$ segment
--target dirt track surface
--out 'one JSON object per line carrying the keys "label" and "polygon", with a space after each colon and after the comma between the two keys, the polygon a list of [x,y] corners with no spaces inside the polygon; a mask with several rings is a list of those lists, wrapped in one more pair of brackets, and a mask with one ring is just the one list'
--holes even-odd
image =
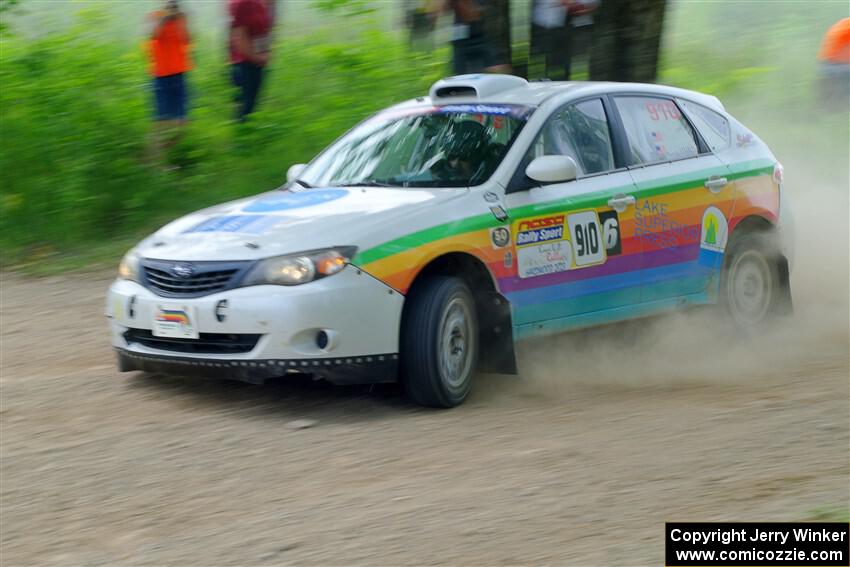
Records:
{"label": "dirt track surface", "polygon": [[[5,275],[2,287],[2,565],[32,565],[495,564],[662,565],[664,520],[792,520],[813,518],[814,510],[848,505],[848,340],[846,327],[795,319],[784,330],[746,346],[715,335],[688,337],[696,322],[674,317],[633,324],[618,338],[607,331],[568,336],[522,349],[522,377],[483,376],[465,406],[449,411],[427,411],[410,406],[395,391],[340,388],[306,382],[280,382],[263,387],[115,372],[103,315],[103,295],[111,274],[31,280]],[[297,429],[293,420],[316,420],[311,428]]]}

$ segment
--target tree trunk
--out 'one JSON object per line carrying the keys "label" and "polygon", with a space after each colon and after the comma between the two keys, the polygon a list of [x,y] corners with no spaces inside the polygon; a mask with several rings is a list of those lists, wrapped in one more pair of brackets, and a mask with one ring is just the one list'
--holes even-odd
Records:
{"label": "tree trunk", "polygon": [[654,82],[657,78],[659,56],[666,4],[666,0],[603,0],[595,15],[592,48],[590,56],[589,74],[591,80],[637,82]]}
{"label": "tree trunk", "polygon": [[509,72],[512,65],[511,36],[510,7],[510,0],[489,0],[481,3],[485,10],[484,17],[485,32],[494,54],[494,66],[502,67],[500,70]]}

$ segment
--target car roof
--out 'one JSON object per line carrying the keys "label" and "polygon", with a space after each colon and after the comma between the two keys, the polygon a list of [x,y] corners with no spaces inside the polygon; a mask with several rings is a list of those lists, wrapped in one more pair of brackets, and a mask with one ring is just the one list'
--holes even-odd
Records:
{"label": "car roof", "polygon": [[635,94],[655,94],[683,98],[703,105],[720,112],[725,112],[723,105],[716,97],[698,92],[665,85],[633,83],[578,81],[559,82],[541,81],[528,81],[516,76],[493,74],[478,74],[449,77],[436,82],[431,88],[428,97],[421,97],[398,105],[403,107],[411,105],[430,104],[514,104],[538,106],[550,99],[565,101],[596,95],[624,93]]}

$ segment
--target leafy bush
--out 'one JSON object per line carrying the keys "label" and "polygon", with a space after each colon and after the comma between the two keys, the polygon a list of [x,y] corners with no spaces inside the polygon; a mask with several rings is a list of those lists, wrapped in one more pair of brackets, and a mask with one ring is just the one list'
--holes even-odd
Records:
{"label": "leafy bush", "polygon": [[[394,102],[422,94],[433,81],[447,73],[448,47],[429,55],[408,52],[404,39],[388,31],[392,4],[366,0],[314,0],[323,16],[293,21],[294,3],[283,15],[290,30],[279,34],[257,114],[244,126],[233,122],[233,95],[221,37],[200,36],[193,52],[196,68],[190,73],[190,123],[182,141],[167,153],[168,169],[150,155],[152,99],[144,52],[126,38],[140,9],[136,3],[97,3],[79,12],[72,26],[30,40],[10,35],[8,26],[0,26],[0,250],[5,264],[90,256],[93,249],[111,254],[176,215],[280,185],[290,164],[304,161],[368,114]],[[778,134],[768,141],[779,150],[800,138],[825,163],[846,163],[847,120],[818,108],[816,52],[824,30],[847,11],[838,3],[812,3],[804,8],[777,11],[766,3],[741,4],[670,2],[662,56],[661,81],[718,95],[732,112],[758,131]],[[50,15],[66,15],[49,3],[22,2],[16,8],[29,10],[26,29],[46,24]],[[208,29],[214,26],[215,9],[193,18]],[[0,0],[4,22],[15,0]],[[528,2],[512,5],[516,14],[528,13]]]}
{"label": "leafy bush", "polygon": [[258,111],[246,125],[232,120],[235,109],[223,44],[204,36],[194,50],[195,69],[189,75],[191,118],[184,137],[166,156],[170,169],[151,157],[152,96],[143,47],[128,50],[106,34],[91,31],[109,29],[109,16],[98,8],[81,11],[73,28],[33,40],[4,36],[0,58],[0,129],[3,135],[0,150],[0,242],[6,262],[25,260],[28,255],[86,249],[89,245],[144,232],[178,214],[233,198],[256,193],[281,185],[288,165],[310,159],[317,151],[367,115],[390,104],[426,92],[429,85],[445,73],[446,52],[429,55],[409,53],[404,43],[391,34],[374,31],[361,33],[357,42],[340,43],[330,32],[306,38],[279,38],[264,86]]}

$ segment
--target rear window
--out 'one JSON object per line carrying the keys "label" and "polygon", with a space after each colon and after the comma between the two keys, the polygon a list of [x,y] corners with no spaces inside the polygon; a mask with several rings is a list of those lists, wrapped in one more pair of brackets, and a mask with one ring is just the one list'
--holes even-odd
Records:
{"label": "rear window", "polygon": [[729,147],[731,142],[731,134],[728,120],[722,115],[699,104],[683,100],[677,101],[684,109],[712,151],[716,151],[725,149]]}
{"label": "rear window", "polygon": [[625,128],[629,144],[632,164],[649,164],[683,159],[697,156],[699,152],[692,128],[673,101],[666,99],[651,97],[625,96],[627,97],[616,97],[615,101]]}

